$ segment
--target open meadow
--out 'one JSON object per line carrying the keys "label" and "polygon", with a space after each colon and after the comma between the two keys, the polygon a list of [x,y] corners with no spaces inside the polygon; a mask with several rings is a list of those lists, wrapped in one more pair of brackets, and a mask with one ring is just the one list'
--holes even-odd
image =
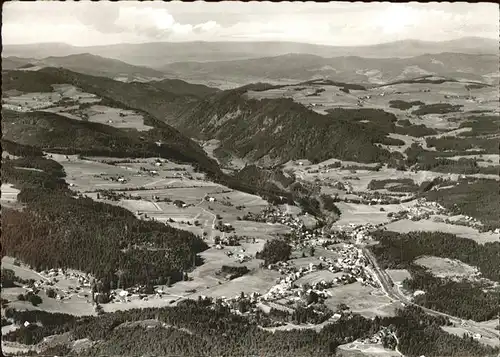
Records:
{"label": "open meadow", "polygon": [[413,231],[426,231],[428,232],[437,231],[454,234],[460,237],[474,240],[475,241],[480,244],[484,244],[488,242],[498,242],[499,238],[498,234],[491,232],[481,232],[475,228],[442,222],[437,222],[431,219],[425,219],[417,221],[408,220],[407,218],[402,220],[396,221],[391,223],[386,226],[387,230],[402,233],[407,233]]}
{"label": "open meadow", "polygon": [[109,125],[118,128],[122,128],[135,129],[139,131],[146,131],[154,128],[144,124],[144,118],[142,115],[130,110],[126,110],[100,105],[95,105],[81,111],[80,116],[82,116],[89,121]]}
{"label": "open meadow", "polygon": [[324,302],[330,309],[335,310],[338,305],[342,303],[347,305],[353,311],[369,318],[377,316],[392,316],[395,314],[395,310],[402,307],[401,303],[391,301],[381,290],[368,286],[363,286],[359,281],[351,284],[335,287],[327,290],[333,295]]}
{"label": "open meadow", "polygon": [[[26,287],[15,287],[2,289],[1,297],[10,301],[8,306],[10,307],[22,310],[41,310],[56,313],[65,313],[79,316],[90,315],[95,315],[95,310],[91,303],[90,292],[90,286],[82,286],[75,277],[58,274],[55,281],[54,276],[42,272],[39,273],[25,265],[20,265],[14,264],[14,258],[10,257],[2,257],[2,269],[9,269],[13,270],[16,276],[24,280],[34,279],[40,287],[40,291],[38,295],[42,298],[42,302],[37,306],[33,306],[29,301],[20,301],[18,298],[19,294],[25,294],[30,290]],[[57,295],[63,296],[62,299],[48,297],[46,291],[49,287],[53,289]],[[69,270],[68,273],[76,273],[82,276],[87,275],[83,273]]]}
{"label": "open meadow", "polygon": [[424,256],[415,260],[414,263],[424,267],[430,271],[434,275],[441,278],[463,278],[467,279],[476,278],[480,275],[478,268],[466,264],[458,260],[456,260],[431,256]]}
{"label": "open meadow", "polygon": [[382,344],[370,344],[358,342],[354,342],[338,346],[337,356],[342,357],[394,357],[401,356],[401,354],[395,351],[388,349],[383,348]]}

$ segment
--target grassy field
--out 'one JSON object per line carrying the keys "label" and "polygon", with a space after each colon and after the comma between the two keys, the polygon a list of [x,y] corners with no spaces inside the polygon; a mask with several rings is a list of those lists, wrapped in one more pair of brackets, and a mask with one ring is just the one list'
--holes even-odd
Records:
{"label": "grassy field", "polygon": [[[95,315],[95,311],[90,302],[90,288],[82,287],[79,292],[73,292],[69,291],[69,287],[75,287],[80,286],[76,278],[65,278],[59,274],[58,281],[51,287],[58,293],[62,293],[66,298],[62,300],[57,300],[53,298],[49,298],[46,294],[44,289],[40,290],[39,295],[42,299],[42,303],[36,307],[29,302],[25,301],[18,301],[17,296],[22,293],[23,295],[28,290],[21,287],[7,288],[2,289],[1,297],[10,301],[9,306],[21,310],[25,309],[40,310],[51,312],[65,313],[79,316],[88,315]],[[47,281],[48,277],[35,271],[24,265],[18,266],[13,264],[14,259],[10,257],[2,257],[2,269],[12,269],[17,276],[23,279],[35,279],[36,281],[43,280]]]}
{"label": "grassy field", "polygon": [[413,231],[439,231],[454,234],[460,237],[471,239],[481,244],[498,241],[498,235],[488,232],[480,232],[475,228],[441,222],[435,222],[431,220],[422,220],[418,221],[404,220],[400,220],[387,225],[387,230],[403,233],[407,233]]}
{"label": "grassy field", "polygon": [[13,203],[17,202],[17,196],[19,193],[21,191],[15,188],[10,184],[6,183],[2,183],[1,186],[1,200],[2,204],[7,203]]}
{"label": "grassy field", "polygon": [[[53,159],[62,164],[67,175],[67,182],[73,185],[73,189],[82,192],[93,199],[97,199],[97,189],[103,189],[117,191],[141,199],[121,199],[117,201],[105,200],[105,202],[121,206],[135,213],[140,212],[145,213],[148,217],[163,222],[172,219],[171,225],[200,235],[204,232],[208,233],[210,237],[221,233],[212,229],[217,215],[221,217],[224,223],[230,223],[234,226],[236,234],[270,238],[279,233],[290,232],[287,227],[279,225],[269,225],[261,223],[239,221],[238,218],[249,212],[257,213],[268,206],[268,202],[257,196],[230,189],[224,186],[203,180],[203,175],[194,172],[192,166],[166,162],[159,166],[155,166],[156,162],[153,158],[129,161],[102,157],[93,157],[88,160],[81,160],[75,156],[53,155]],[[172,203],[176,200],[180,200],[189,206],[180,209]],[[140,171],[141,167],[151,170],[155,170],[158,174],[153,176]],[[111,177],[122,177],[127,181],[124,183],[110,180]],[[215,198],[215,202],[208,202],[204,200],[205,195]],[[194,227],[195,220],[200,224]],[[153,202],[155,196],[159,202]],[[114,161],[114,165],[106,164]],[[104,200],[101,193],[100,200]],[[166,199],[170,202],[161,202]]]}
{"label": "grassy field", "polygon": [[[76,190],[83,192],[94,192],[98,189],[120,190],[145,187],[146,188],[177,186],[191,186],[216,185],[199,180],[204,176],[192,174],[193,168],[189,165],[179,165],[171,162],[167,162],[158,167],[154,165],[154,159],[146,159],[136,163],[123,163],[115,165],[106,164],[106,158],[98,158],[99,161],[78,159],[76,156],[69,156],[52,154],[49,153],[55,161],[59,162],[63,166],[66,173],[66,181],[71,184],[74,184]],[[158,175],[151,175],[145,172],[140,172],[140,167],[144,167],[150,170],[155,170]],[[112,177],[117,178],[122,177],[127,181],[123,183],[109,180]],[[185,173],[190,175],[195,180],[192,180],[179,173]],[[143,194],[154,194],[147,192],[143,192]]]}
{"label": "grassy field", "polygon": [[367,170],[354,170],[338,168],[329,169],[325,166],[329,164],[321,163],[314,165],[299,165],[292,163],[287,163],[284,169],[292,172],[300,179],[311,182],[315,182],[317,178],[320,183],[331,181],[338,181],[347,182],[352,186],[354,191],[364,191],[368,189],[368,185],[372,180],[399,179],[410,179],[419,184],[425,181],[430,181],[437,177],[445,177],[447,174],[428,171],[420,171],[416,172],[408,171],[397,171],[399,170],[383,167],[379,171]]}
{"label": "grassy field", "polygon": [[406,278],[411,278],[411,275],[409,271],[405,269],[387,269],[386,271],[387,273],[391,278],[395,284],[401,284],[403,280],[408,279]]}
{"label": "grassy field", "polygon": [[144,124],[144,117],[141,115],[129,110],[124,110],[101,105],[95,105],[83,111],[83,113],[88,117],[88,121],[109,125],[118,128],[128,128],[135,129],[139,131],[146,131],[153,128]]}
{"label": "grassy field", "polygon": [[57,113],[61,112],[63,113],[67,108],[76,105],[74,104],[93,103],[101,101],[94,94],[86,93],[71,85],[53,85],[54,90],[50,92],[22,93],[11,93],[15,95],[9,95],[9,92],[4,98],[5,104],[16,107],[21,106],[26,110],[32,110],[45,109],[45,108],[57,105],[62,100],[69,100],[72,102],[57,108]]}
{"label": "grassy field", "polygon": [[[386,216],[390,212],[394,213],[410,208],[414,203],[411,202],[399,204],[368,206],[370,205],[340,202],[336,204],[341,211],[341,216],[339,220],[334,223],[334,227],[337,227],[351,224],[365,224],[372,223],[370,224],[388,223],[392,219]],[[384,208],[385,211],[380,211],[380,208]]]}
{"label": "grassy field", "polygon": [[[445,331],[451,334],[458,335],[456,336],[462,337],[465,333],[470,334],[478,333],[474,327],[468,327],[466,328],[458,326],[442,326],[441,328]],[[500,345],[500,341],[497,336],[496,336],[492,334],[487,336],[482,336],[482,334],[480,340],[478,341],[482,343],[490,346],[495,347]]]}
{"label": "grassy field", "polygon": [[[462,105],[463,112],[481,109],[492,111],[496,110],[495,100],[498,100],[498,89],[489,87],[471,90],[471,95],[476,97],[477,101],[467,100],[469,93],[465,87],[466,83],[456,82],[445,82],[440,84],[412,83],[401,83],[387,86],[371,88],[365,91],[351,90],[349,94],[341,91],[339,87],[318,84],[296,85],[291,85],[280,88],[271,89],[264,91],[247,91],[247,97],[260,99],[291,98],[295,101],[307,106],[320,113],[326,114],[326,110],[333,108],[359,108],[357,100],[367,95],[371,97],[362,99],[363,106],[378,109],[383,109],[398,115],[408,113],[395,108],[391,108],[389,102],[395,100],[410,101],[420,101],[426,104],[444,102],[454,105]],[[442,128],[448,126],[431,121],[429,127]],[[312,96],[318,89],[322,91]],[[415,107],[407,111],[414,110],[419,107]]]}
{"label": "grassy field", "polygon": [[369,356],[386,357],[392,357],[401,356],[398,352],[383,348],[382,344],[367,344],[359,342],[354,342],[339,346],[336,355],[340,357],[365,357]]}
{"label": "grassy field", "polygon": [[318,283],[322,281],[329,282],[333,280],[334,278],[338,278],[342,276],[344,274],[340,272],[336,273],[333,273],[327,270],[321,270],[319,271],[315,271],[304,276],[298,279],[295,283],[300,286],[306,284],[306,283],[310,284],[314,284]]}
{"label": "grassy field", "polygon": [[375,315],[384,316],[392,316],[399,305],[400,304],[392,303],[390,299],[378,290],[368,286],[363,286],[358,282],[329,289],[333,296],[327,299],[325,303],[329,308],[335,310],[338,304],[343,303],[349,306],[352,311],[367,317],[374,317]]}
{"label": "grassy field", "polygon": [[[252,259],[242,264],[235,262],[235,259],[227,256],[226,252],[233,251],[235,254],[243,248],[248,255],[253,255],[258,251],[262,249],[263,241],[258,240],[255,244],[243,242],[240,247],[227,247],[222,250],[211,248],[200,254],[206,262],[203,265],[199,266],[189,273],[192,280],[178,282],[170,287],[162,286],[163,294],[162,298],[156,297],[150,297],[147,301],[132,297],[129,302],[124,303],[122,302],[103,305],[105,311],[125,310],[135,308],[170,306],[185,298],[196,299],[200,296],[221,297],[234,297],[240,295],[242,291],[248,294],[253,292],[266,293],[275,283],[280,274],[275,271],[258,269],[259,264],[263,261],[256,259]],[[245,266],[249,268],[250,272],[242,277],[227,281],[224,277],[217,274],[223,265],[238,266]]]}
{"label": "grassy field", "polygon": [[450,259],[431,256],[425,256],[417,259],[414,262],[419,265],[423,266],[432,272],[432,274],[438,277],[443,278],[451,278],[455,277],[462,278],[468,278],[476,276],[480,273],[477,268],[466,264],[458,260],[454,260]]}

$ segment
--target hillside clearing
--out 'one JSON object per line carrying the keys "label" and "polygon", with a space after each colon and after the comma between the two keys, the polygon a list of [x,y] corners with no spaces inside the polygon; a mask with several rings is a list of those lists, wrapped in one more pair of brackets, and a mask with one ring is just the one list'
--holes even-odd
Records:
{"label": "hillside clearing", "polygon": [[480,274],[478,268],[466,264],[458,260],[451,259],[432,256],[426,256],[416,259],[414,262],[419,265],[423,266],[431,271],[433,275],[442,278],[476,278]]}
{"label": "hillside clearing", "polygon": [[494,234],[493,232],[480,232],[476,229],[467,226],[457,225],[441,222],[437,222],[430,220],[426,220],[414,221],[405,219],[390,223],[386,226],[387,230],[402,233],[406,233],[414,231],[427,231],[425,232],[437,231],[454,234],[460,237],[474,240],[475,241],[480,244],[484,244],[488,242],[498,242],[498,234]]}

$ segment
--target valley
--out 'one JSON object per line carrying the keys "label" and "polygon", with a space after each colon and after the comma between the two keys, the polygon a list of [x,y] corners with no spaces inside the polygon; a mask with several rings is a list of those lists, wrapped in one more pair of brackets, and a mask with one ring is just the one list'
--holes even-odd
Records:
{"label": "valley", "polygon": [[[3,68],[2,111],[2,348],[4,353],[24,355],[191,355],[201,348],[205,355],[265,355],[356,356],[493,356],[499,352],[498,301],[500,297],[498,175],[499,84],[490,77],[493,54],[450,53],[416,54],[405,58],[331,57],[341,49],[316,48],[315,53],[291,54],[276,48],[276,57],[251,58],[243,44],[230,61],[213,55],[211,62],[142,63],[135,50],[125,50],[131,64],[102,56],[113,48],[89,49],[89,53],[38,53],[12,47],[8,50],[11,68]],[[223,80],[234,85],[218,88],[200,84]],[[454,63],[444,69],[436,61]],[[314,72],[310,66],[330,66]],[[464,71],[475,64],[477,71]]]}

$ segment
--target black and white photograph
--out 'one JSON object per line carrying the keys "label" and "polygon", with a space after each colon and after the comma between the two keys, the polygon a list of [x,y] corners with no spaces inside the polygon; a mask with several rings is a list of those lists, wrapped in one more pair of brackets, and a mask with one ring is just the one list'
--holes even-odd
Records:
{"label": "black and white photograph", "polygon": [[497,2],[356,2],[50,1],[7,1],[2,4],[1,233],[1,347],[3,356],[151,357],[500,357],[500,94],[500,14]]}

